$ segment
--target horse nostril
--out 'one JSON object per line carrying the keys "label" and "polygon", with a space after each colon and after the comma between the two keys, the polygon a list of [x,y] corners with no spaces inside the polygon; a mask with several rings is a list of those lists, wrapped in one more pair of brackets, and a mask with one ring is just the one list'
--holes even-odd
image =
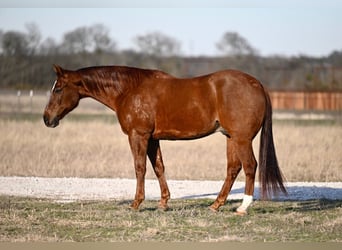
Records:
{"label": "horse nostril", "polygon": [[52,128],[53,126],[53,128],[58,126],[59,124],[59,117],[55,117],[50,125]]}
{"label": "horse nostril", "polygon": [[49,121],[48,117],[44,115],[43,118],[44,122],[46,126],[49,126]]}
{"label": "horse nostril", "polygon": [[51,121],[47,115],[44,115],[43,118],[44,122],[47,127],[49,127],[53,128],[59,125],[59,119],[61,119],[57,116],[53,119]]}

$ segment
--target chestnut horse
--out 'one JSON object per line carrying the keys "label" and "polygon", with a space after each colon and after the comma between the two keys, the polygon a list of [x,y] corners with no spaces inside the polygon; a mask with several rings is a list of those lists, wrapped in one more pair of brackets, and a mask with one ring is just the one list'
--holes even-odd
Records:
{"label": "chestnut horse", "polygon": [[146,156],[150,160],[160,185],[161,193],[160,208],[166,209],[170,194],[164,174],[164,167],[159,140],[187,140],[200,138],[219,131],[227,138],[227,175],[221,190],[217,198],[210,208],[216,211],[223,205],[239,172],[243,168],[246,178],[245,194],[241,206],[237,209],[238,213],[245,214],[253,199],[255,176],[257,165],[252,147],[252,141],[261,128],[259,163],[259,179],[261,186],[261,194],[265,198],[280,191],[286,193],[281,172],[278,165],[273,141],[272,128],[272,109],[269,95],[258,80],[248,74],[234,70],[226,70],[198,77],[186,79],[179,79],[161,71],[119,66],[109,66],[84,68],[74,71],[64,69],[54,64],[54,70],[57,76],[51,91],[50,99],[44,111],[44,121],[47,127],[56,127],[61,119],[78,105],[80,98],[91,97],[115,111],[122,130],[128,137],[130,146],[134,159],[134,163],[137,182],[135,198],[130,207],[138,209],[145,197],[144,182],[146,170]]}

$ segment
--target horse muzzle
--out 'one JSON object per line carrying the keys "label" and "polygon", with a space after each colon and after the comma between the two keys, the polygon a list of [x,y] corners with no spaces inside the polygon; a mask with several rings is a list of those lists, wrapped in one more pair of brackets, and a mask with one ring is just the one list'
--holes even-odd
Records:
{"label": "horse muzzle", "polygon": [[59,120],[61,120],[57,117],[59,116],[57,116],[52,119],[48,119],[50,118],[46,115],[44,115],[43,118],[44,122],[47,127],[54,128],[58,126],[59,124]]}

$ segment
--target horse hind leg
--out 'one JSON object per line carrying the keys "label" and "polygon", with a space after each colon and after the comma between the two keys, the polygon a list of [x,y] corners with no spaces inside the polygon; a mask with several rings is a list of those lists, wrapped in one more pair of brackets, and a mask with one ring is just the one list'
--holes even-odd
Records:
{"label": "horse hind leg", "polygon": [[159,208],[166,210],[168,207],[167,203],[170,198],[170,194],[169,190],[164,173],[165,169],[163,162],[162,157],[159,141],[160,140],[152,140],[152,138],[149,142],[148,149],[148,156],[152,165],[154,171],[158,179],[161,191],[161,199],[159,204]]}
{"label": "horse hind leg", "polygon": [[238,156],[237,151],[237,145],[232,139],[227,137],[227,175],[223,185],[220,192],[217,197],[215,201],[209,208],[213,211],[218,211],[219,207],[225,204],[226,200],[234,182],[239,173],[241,169],[241,163]]}
{"label": "horse hind leg", "polygon": [[238,156],[242,163],[243,169],[245,173],[246,178],[245,185],[245,191],[242,203],[236,210],[237,214],[242,215],[247,214],[247,210],[253,200],[254,187],[255,181],[255,176],[257,165],[253,151],[252,145],[252,141],[248,140],[244,141],[239,142],[238,152]]}

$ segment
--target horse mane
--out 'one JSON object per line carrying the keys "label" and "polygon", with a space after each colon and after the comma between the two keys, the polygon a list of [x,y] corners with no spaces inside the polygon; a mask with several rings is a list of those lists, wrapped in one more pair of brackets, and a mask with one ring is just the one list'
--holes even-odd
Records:
{"label": "horse mane", "polygon": [[81,75],[84,86],[89,92],[102,92],[114,88],[115,92],[119,95],[123,93],[127,90],[137,87],[146,77],[150,77],[154,75],[158,71],[154,70],[141,69],[132,67],[120,66],[97,66],[93,67],[90,67],[78,69],[77,72]]}

